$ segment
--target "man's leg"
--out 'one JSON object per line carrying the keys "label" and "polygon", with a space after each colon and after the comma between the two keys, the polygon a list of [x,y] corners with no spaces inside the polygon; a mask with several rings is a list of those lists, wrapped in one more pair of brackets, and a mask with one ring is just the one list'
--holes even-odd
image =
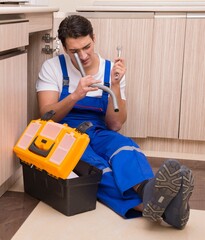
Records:
{"label": "man's leg", "polygon": [[173,226],[179,229],[183,229],[187,223],[189,218],[190,213],[189,200],[193,191],[194,185],[194,178],[191,170],[186,167],[187,166],[182,166],[180,170],[181,170],[182,178],[182,185],[177,195],[170,203],[166,209],[163,216],[164,221]]}
{"label": "man's leg", "polygon": [[181,186],[181,184],[182,178],[180,169],[181,167],[178,161],[174,160],[166,160],[162,166],[161,166],[153,179],[152,179],[146,184],[144,188],[143,199],[143,216],[150,219],[154,221],[160,221],[162,220],[162,216],[165,210],[171,201],[177,194],[178,193]]}
{"label": "man's leg", "polygon": [[194,185],[194,178],[191,170],[185,166],[181,166],[176,160],[167,160],[160,168],[156,174],[154,178],[147,182],[144,182],[135,186],[134,189],[143,199],[143,216],[155,221],[163,220],[170,225],[174,227],[179,229],[183,229],[187,223],[189,218],[190,213],[189,200],[193,191]]}

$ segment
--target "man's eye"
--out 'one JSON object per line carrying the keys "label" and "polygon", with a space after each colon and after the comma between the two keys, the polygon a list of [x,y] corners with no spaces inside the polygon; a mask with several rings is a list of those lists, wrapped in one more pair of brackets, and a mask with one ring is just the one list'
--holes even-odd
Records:
{"label": "man's eye", "polygon": [[86,46],[85,45],[84,49],[89,49],[90,47],[90,45]]}

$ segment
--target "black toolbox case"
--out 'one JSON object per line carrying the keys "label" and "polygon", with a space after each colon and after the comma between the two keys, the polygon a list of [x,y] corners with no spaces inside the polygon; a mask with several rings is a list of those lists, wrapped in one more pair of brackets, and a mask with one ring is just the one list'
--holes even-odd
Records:
{"label": "black toolbox case", "polygon": [[71,216],[80,213],[96,209],[97,192],[98,184],[101,179],[102,174],[101,170],[98,169],[81,160],[78,163],[73,171],[80,177],[70,179],[66,179],[56,178],[52,176],[48,175],[47,171],[37,169],[34,165],[30,165],[20,160],[23,168],[23,174],[24,188],[25,192],[34,197],[46,203],[55,209],[67,216]]}

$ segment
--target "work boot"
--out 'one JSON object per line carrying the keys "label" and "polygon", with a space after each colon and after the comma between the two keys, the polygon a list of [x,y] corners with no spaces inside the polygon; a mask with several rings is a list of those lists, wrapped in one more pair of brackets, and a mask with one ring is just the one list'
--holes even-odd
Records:
{"label": "work boot", "polygon": [[154,221],[160,221],[162,220],[162,216],[166,208],[174,197],[176,196],[179,191],[181,184],[182,178],[180,169],[181,167],[178,161],[170,159],[165,161],[163,165],[161,166],[153,179],[152,179],[145,185],[143,197],[143,216],[148,218]]}
{"label": "work boot", "polygon": [[165,222],[179,229],[183,229],[187,223],[189,218],[190,213],[190,209],[189,204],[188,202],[192,194],[194,187],[194,178],[191,170],[189,169],[185,166],[181,166],[182,184],[181,188],[176,196],[170,203],[166,209],[163,216]]}

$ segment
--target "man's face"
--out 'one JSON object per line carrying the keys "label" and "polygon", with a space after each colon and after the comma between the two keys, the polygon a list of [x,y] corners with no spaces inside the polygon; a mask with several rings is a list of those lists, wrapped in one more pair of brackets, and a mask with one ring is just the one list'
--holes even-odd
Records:
{"label": "man's face", "polygon": [[80,59],[84,68],[88,68],[92,66],[92,62],[94,58],[94,42],[92,38],[88,35],[89,36],[82,37],[76,38],[78,39],[71,38],[67,38],[66,41],[66,48],[65,50],[70,57],[75,67],[78,67],[76,62],[75,60],[74,53],[76,53],[77,52]]}

